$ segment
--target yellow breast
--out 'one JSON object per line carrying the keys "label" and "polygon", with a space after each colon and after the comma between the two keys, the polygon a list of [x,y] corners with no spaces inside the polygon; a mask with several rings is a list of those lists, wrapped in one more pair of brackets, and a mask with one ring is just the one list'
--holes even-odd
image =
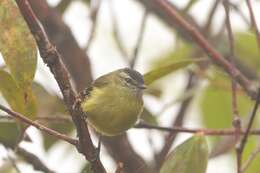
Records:
{"label": "yellow breast", "polygon": [[113,86],[109,86],[111,87],[107,87],[100,89],[95,87],[90,94],[91,96],[83,101],[82,106],[83,111],[87,113],[87,121],[99,132],[104,135],[108,135],[110,136],[119,134],[125,131],[133,126],[136,122],[143,109],[143,102],[141,97],[137,97],[137,95],[130,90],[126,88],[120,88]]}

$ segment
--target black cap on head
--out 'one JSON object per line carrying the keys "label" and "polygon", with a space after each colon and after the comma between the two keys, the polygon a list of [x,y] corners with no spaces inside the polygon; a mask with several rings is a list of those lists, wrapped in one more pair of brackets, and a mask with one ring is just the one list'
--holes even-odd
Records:
{"label": "black cap on head", "polygon": [[143,84],[144,84],[144,80],[142,75],[138,72],[135,70],[129,68],[125,68],[121,70],[128,74],[131,78],[137,81],[138,83]]}

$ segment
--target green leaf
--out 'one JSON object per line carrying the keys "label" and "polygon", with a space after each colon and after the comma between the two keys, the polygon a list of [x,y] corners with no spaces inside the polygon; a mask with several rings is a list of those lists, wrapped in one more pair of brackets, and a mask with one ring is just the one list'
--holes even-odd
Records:
{"label": "green leaf", "polygon": [[175,61],[176,62],[184,60],[192,56],[192,50],[193,48],[189,45],[181,42],[179,46],[176,48],[165,54],[157,58],[156,59],[152,64],[154,68],[167,65],[168,64],[170,64]]}
{"label": "green leaf", "polygon": [[2,70],[0,70],[0,84],[1,82],[0,88],[0,92],[13,110],[17,112],[19,112],[25,115],[29,118],[34,119],[36,115],[37,109],[36,103],[35,102],[35,98],[30,87],[26,88],[28,89],[24,91],[20,88],[19,88],[17,84],[14,80],[10,74]]}
{"label": "green leaf", "polygon": [[[259,146],[259,140],[260,138],[255,136],[250,136],[252,137],[248,138],[247,145],[246,143],[245,149],[243,153],[243,162],[242,160],[243,164],[248,158],[252,152],[253,150],[254,152],[255,148]],[[254,159],[246,170],[245,173],[250,173],[259,172],[260,168],[260,164],[259,166],[260,160],[260,155],[258,154]]]}
{"label": "green leaf", "polygon": [[[206,87],[203,93],[200,103],[202,118],[204,125],[208,128],[227,128],[232,127],[232,104],[231,87],[231,83],[230,79],[225,76],[218,74],[214,74],[214,75],[210,81],[209,85]],[[242,116],[247,115],[248,111],[250,110],[252,105],[252,101],[240,90],[237,91],[238,110],[240,115]]]}
{"label": "green leaf", "polygon": [[[33,83],[33,90],[36,95],[36,97],[41,99],[37,99],[38,107],[38,117],[44,116],[48,116],[53,117],[53,116],[57,117],[62,116],[68,116],[67,112],[66,114],[66,109],[62,100],[58,96],[52,95],[45,90],[41,85],[37,83]],[[56,121],[42,121],[41,123],[52,129],[60,132],[64,134],[68,134],[72,132],[74,128],[72,123],[68,122]],[[44,134],[43,132],[44,142],[44,148],[47,150],[54,144],[58,141],[58,139],[49,135]]]}
{"label": "green leaf", "polygon": [[20,136],[20,129],[15,122],[0,122],[0,143],[7,147],[14,148],[17,143],[17,140]]}
{"label": "green leaf", "polygon": [[144,75],[145,84],[149,85],[155,81],[175,71],[185,67],[195,62],[197,62],[200,60],[182,60],[184,61],[174,62],[173,62],[169,64],[156,68],[149,72],[145,74]]}
{"label": "green leaf", "polygon": [[[13,110],[21,113],[28,116],[30,118],[34,118],[36,114],[36,107],[32,92],[27,91],[29,95],[24,96],[26,95],[25,94],[17,85],[10,74],[2,70],[0,70],[0,92],[4,98]],[[17,141],[17,137],[21,137],[20,130],[15,122],[0,122],[0,142],[13,148]]]}
{"label": "green leaf", "polygon": [[4,60],[10,71],[13,78],[17,83],[20,88],[26,88],[31,85],[35,73],[37,61],[37,51],[35,42],[23,18],[20,14],[18,9],[13,0],[1,0],[0,3],[0,52],[2,53]]}
{"label": "green leaf", "polygon": [[195,135],[184,142],[175,148],[169,155],[163,164],[160,173],[205,173],[206,171],[208,160],[208,146],[205,137],[201,135]]}
{"label": "green leaf", "polygon": [[10,74],[2,70],[0,70],[0,84],[1,82],[0,88],[0,92],[13,110],[19,112],[23,113],[25,112],[25,108],[23,96],[22,91],[17,85]]}
{"label": "green leaf", "polygon": [[256,39],[255,34],[251,32],[246,32],[242,33],[236,33],[235,36],[235,51],[238,56],[242,62],[251,68],[255,71],[259,72],[258,73],[259,75],[260,69],[260,63],[259,59],[260,55],[260,51],[259,51]]}

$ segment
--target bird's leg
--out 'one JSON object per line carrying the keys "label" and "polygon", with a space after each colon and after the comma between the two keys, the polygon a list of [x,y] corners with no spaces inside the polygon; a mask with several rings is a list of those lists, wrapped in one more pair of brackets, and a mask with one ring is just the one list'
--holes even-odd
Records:
{"label": "bird's leg", "polygon": [[99,132],[98,135],[98,144],[97,148],[96,148],[93,156],[92,157],[91,161],[95,161],[99,159],[100,158],[101,144],[102,136]]}
{"label": "bird's leg", "polygon": [[[77,96],[76,97],[75,101],[73,105],[73,109],[75,109],[79,110],[80,108],[80,106],[82,102],[85,98],[87,94],[87,89],[82,90],[84,91],[79,92]],[[82,117],[85,121],[87,117],[87,113],[83,112],[83,113]]]}
{"label": "bird's leg", "polygon": [[101,145],[102,136],[103,135],[99,134],[98,145],[97,150],[99,155],[100,155]]}

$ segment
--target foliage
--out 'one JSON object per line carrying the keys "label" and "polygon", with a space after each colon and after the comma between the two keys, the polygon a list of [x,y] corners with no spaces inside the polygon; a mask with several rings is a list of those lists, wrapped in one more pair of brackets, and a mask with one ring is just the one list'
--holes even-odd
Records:
{"label": "foliage", "polygon": [[184,142],[175,148],[169,155],[165,161],[159,173],[205,173],[207,167],[208,157],[208,148],[206,140],[204,136],[199,135],[195,135]]}
{"label": "foliage", "polygon": [[[43,87],[41,84],[35,82],[34,79],[37,67],[37,49],[35,41],[18,9],[14,0],[0,0],[0,52],[4,62],[4,66],[0,67],[0,85],[1,103],[6,103],[11,109],[24,115],[31,120],[35,120],[46,127],[61,133],[69,137],[75,128],[61,97],[49,92],[48,88]],[[184,92],[177,99],[175,98],[170,107],[174,104],[181,108],[179,112],[190,112],[185,110],[194,105],[185,105],[185,101],[192,96],[199,99],[193,99],[199,103],[195,105],[199,111],[200,125],[208,129],[215,130],[232,129],[233,112],[232,111],[232,99],[231,78],[223,73],[223,69],[212,69],[210,62],[206,62],[202,57],[211,53],[202,51],[190,42],[190,38],[186,38],[190,31],[183,31],[176,26],[177,32],[185,41],[180,41],[180,38],[176,38],[174,46],[169,50],[154,58],[150,63],[150,70],[144,74],[145,83],[150,88],[144,93],[152,96],[157,102],[163,100],[162,95],[166,93],[160,81],[167,76],[169,81],[163,85],[177,84],[170,75],[178,71],[185,72],[189,70],[195,76],[198,83],[195,87],[183,87]],[[160,173],[205,173],[209,159],[208,141],[212,149],[211,154],[222,148],[218,155],[229,154],[233,156],[235,163],[235,144],[239,141],[238,137],[231,142],[225,138],[219,136],[215,137],[205,137],[203,131],[191,137],[170,151],[168,155],[157,168]],[[257,74],[250,76],[245,76],[253,81],[258,79],[251,76],[258,76],[260,71],[260,53],[255,34],[248,30],[234,33],[234,42],[235,54],[234,58],[235,68],[237,68],[246,74]],[[28,126],[15,120],[8,120],[0,118],[0,143],[9,149],[14,149],[20,141],[24,131]],[[131,150],[125,152],[129,146],[128,139],[123,135],[112,138],[114,143],[109,146],[106,138],[104,143],[110,156],[120,161],[129,157],[128,161],[130,162],[135,159],[143,163],[143,159]],[[248,119],[248,115],[253,107],[254,103],[246,94],[242,88],[238,84],[237,91],[237,106],[239,115],[242,121],[242,128],[246,127]],[[147,104],[140,118],[154,127],[161,125],[160,119],[154,115],[151,106]],[[249,158],[252,151],[259,146],[259,136],[250,136],[246,144],[242,162],[243,164]],[[225,55],[229,55],[229,43],[221,37],[227,37],[220,32],[218,38],[214,37],[214,33],[205,33],[208,37],[208,41],[212,38],[216,39],[221,54]],[[61,139],[42,133],[43,147],[47,153]],[[180,14],[184,16],[188,15],[191,9],[201,2],[194,0],[190,0],[185,7],[180,9]],[[258,155],[244,173],[259,172],[259,168],[260,156]],[[65,13],[69,5],[74,2],[62,0],[57,7],[55,12]],[[92,163],[87,162],[81,170],[82,173],[92,173]],[[72,64],[67,64],[67,61],[63,59],[68,68],[69,73],[72,73],[70,66],[77,64],[79,67],[82,62],[76,63],[69,61]],[[0,171],[11,172],[15,170],[9,165],[6,167],[0,167]],[[47,34],[50,36],[56,35],[55,28],[50,27]],[[58,37],[58,40],[53,39],[58,48],[63,40]],[[81,0],[83,5],[89,6],[92,2],[88,0]],[[254,127],[259,127],[260,120],[258,117],[254,122]],[[125,168],[137,166],[132,163],[124,163]],[[73,43],[75,47],[79,47],[74,40],[68,40],[66,36],[66,41]],[[182,117],[177,117],[176,122],[181,118],[185,119],[189,113],[185,113]],[[157,7],[149,4],[149,11]],[[164,20],[167,24],[171,24],[167,16]],[[156,1],[139,1],[142,3],[152,3]],[[186,68],[196,64],[198,68]],[[169,138],[165,137],[165,146]],[[152,147],[153,149],[153,141],[149,139]],[[162,15],[160,11],[154,15]],[[83,74],[76,75],[80,79]],[[193,116],[195,112],[191,112],[189,116]],[[148,161],[147,165],[154,168],[154,165],[150,166]],[[58,21],[60,26],[63,21]],[[132,155],[126,155],[129,151]],[[178,126],[184,125],[179,122]],[[121,44],[121,49],[125,48]],[[71,81],[81,81],[73,79]],[[64,29],[67,33],[67,27]],[[62,54],[68,50],[59,53]],[[227,146],[221,145],[226,143]],[[3,117],[8,115],[0,115]]]}

